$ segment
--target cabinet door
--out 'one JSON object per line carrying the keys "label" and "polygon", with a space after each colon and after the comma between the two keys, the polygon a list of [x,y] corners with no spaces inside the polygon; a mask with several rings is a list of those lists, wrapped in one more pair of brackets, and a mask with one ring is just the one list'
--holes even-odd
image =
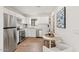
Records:
{"label": "cabinet door", "polygon": [[36,29],[26,29],[25,32],[25,36],[28,37],[36,37]]}
{"label": "cabinet door", "polygon": [[27,37],[32,37],[31,34],[31,33],[30,29],[27,29]]}
{"label": "cabinet door", "polygon": [[30,29],[30,32],[29,30],[30,37],[36,37],[36,29]]}
{"label": "cabinet door", "polygon": [[25,29],[25,37],[29,37],[29,34],[28,29]]}
{"label": "cabinet door", "polygon": [[17,44],[19,43],[19,31],[16,32]]}
{"label": "cabinet door", "polygon": [[20,24],[21,24],[22,21],[23,20],[17,17],[16,20],[17,18],[17,23]]}
{"label": "cabinet door", "polygon": [[25,20],[23,18],[21,22],[23,25],[25,22]]}

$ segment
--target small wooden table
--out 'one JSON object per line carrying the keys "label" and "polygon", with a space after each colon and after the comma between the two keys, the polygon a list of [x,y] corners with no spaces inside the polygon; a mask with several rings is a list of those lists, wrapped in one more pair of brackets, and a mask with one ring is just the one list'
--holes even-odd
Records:
{"label": "small wooden table", "polygon": [[44,40],[50,41],[49,42],[48,46],[49,44],[49,48],[51,48],[51,45],[54,44],[55,46],[55,38],[50,36],[43,36]]}

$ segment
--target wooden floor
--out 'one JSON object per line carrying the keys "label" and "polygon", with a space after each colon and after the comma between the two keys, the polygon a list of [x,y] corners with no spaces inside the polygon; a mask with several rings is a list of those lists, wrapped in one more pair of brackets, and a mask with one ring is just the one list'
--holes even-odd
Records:
{"label": "wooden floor", "polygon": [[43,39],[41,38],[25,38],[25,40],[17,46],[16,50],[14,51],[17,52],[42,52],[43,50]]}

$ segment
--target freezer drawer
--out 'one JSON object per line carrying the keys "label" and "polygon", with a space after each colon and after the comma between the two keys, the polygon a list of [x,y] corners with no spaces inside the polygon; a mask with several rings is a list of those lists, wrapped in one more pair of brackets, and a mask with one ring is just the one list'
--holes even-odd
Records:
{"label": "freezer drawer", "polygon": [[4,29],[4,52],[11,52],[15,50],[16,48],[16,44],[17,46],[16,41],[16,36],[15,29]]}

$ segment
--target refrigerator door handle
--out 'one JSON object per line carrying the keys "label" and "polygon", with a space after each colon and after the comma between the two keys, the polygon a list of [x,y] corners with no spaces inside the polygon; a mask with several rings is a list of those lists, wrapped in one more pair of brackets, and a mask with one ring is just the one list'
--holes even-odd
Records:
{"label": "refrigerator door handle", "polygon": [[16,43],[16,33],[14,29],[14,39]]}

